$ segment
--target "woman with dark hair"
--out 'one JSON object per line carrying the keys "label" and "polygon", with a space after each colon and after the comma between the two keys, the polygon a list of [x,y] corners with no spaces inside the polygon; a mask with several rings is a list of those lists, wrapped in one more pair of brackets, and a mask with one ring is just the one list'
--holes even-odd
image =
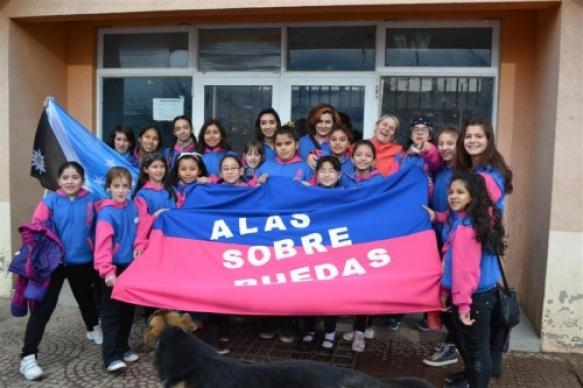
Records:
{"label": "woman with dark hair", "polygon": [[177,157],[182,153],[193,152],[196,146],[196,140],[193,132],[191,120],[185,115],[174,117],[172,124],[172,133],[176,140],[173,146],[163,150],[162,154],[166,159],[169,169],[172,170]]}
{"label": "woman with dark hair", "polygon": [[139,132],[137,140],[138,146],[134,151],[134,155],[137,159],[140,165],[146,156],[153,152],[158,151],[161,147],[161,133],[160,129],[156,126],[152,125],[146,125]]}
{"label": "woman with dark hair", "polygon": [[265,156],[265,160],[274,160],[276,156],[275,147],[275,133],[281,126],[281,121],[277,112],[272,108],[268,108],[261,111],[258,115],[255,124],[255,139],[262,143]]}
{"label": "woman with dark hair", "polygon": [[139,160],[133,153],[135,146],[135,138],[132,129],[128,126],[122,124],[118,124],[112,130],[106,143],[126,160],[134,167],[139,168]]}
{"label": "woman with dark hair", "polygon": [[220,175],[220,162],[224,157],[226,155],[236,155],[236,153],[231,150],[227,140],[226,132],[220,121],[215,119],[209,119],[203,123],[199,135],[196,151],[202,155],[202,159],[208,171],[209,175],[217,177]]}

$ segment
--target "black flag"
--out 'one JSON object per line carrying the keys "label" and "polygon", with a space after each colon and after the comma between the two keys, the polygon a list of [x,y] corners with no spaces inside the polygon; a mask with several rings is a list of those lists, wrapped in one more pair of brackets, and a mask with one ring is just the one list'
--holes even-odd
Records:
{"label": "black flag", "polygon": [[39,180],[42,186],[50,190],[55,191],[60,187],[58,186],[57,173],[58,169],[66,160],[65,156],[57,139],[49,123],[48,116],[44,108],[37,127],[31,159],[31,167],[30,174]]}

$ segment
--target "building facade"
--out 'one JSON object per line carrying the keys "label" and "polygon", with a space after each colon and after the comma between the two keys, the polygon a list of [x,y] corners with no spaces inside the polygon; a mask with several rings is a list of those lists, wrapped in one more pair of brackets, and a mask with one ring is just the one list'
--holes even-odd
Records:
{"label": "building facade", "polygon": [[28,220],[44,191],[29,175],[30,155],[34,134],[44,98],[51,95],[96,135],[106,137],[116,123],[129,123],[136,129],[153,120],[168,130],[168,118],[182,112],[192,117],[195,129],[207,118],[218,117],[224,121],[236,148],[250,137],[255,114],[265,106],[274,106],[284,121],[301,119],[314,104],[326,101],[351,116],[354,128],[366,138],[371,137],[376,117],[393,112],[407,122],[414,113],[427,112],[438,126],[458,126],[471,115],[490,117],[496,130],[498,147],[515,173],[515,191],[508,199],[506,221],[511,246],[505,262],[511,283],[519,289],[521,303],[540,336],[542,351],[583,352],[583,152],[583,76],[579,68],[583,60],[583,4],[577,0],[552,1],[520,0],[492,1],[336,0],[222,1],[143,1],[33,0],[29,1],[0,1],[0,215],[0,295],[10,295],[11,279],[5,272],[13,252],[19,247],[18,225]]}

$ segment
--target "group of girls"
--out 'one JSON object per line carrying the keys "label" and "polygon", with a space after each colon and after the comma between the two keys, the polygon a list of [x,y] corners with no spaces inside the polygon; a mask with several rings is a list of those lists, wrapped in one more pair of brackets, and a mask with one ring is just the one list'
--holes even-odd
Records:
{"label": "group of girls", "polygon": [[[88,330],[88,338],[99,337],[103,331],[102,351],[105,367],[112,372],[124,369],[139,357],[127,346],[134,310],[132,306],[111,299],[111,290],[117,278],[146,247],[151,226],[160,212],[181,206],[189,192],[188,187],[197,184],[215,184],[254,186],[264,183],[270,176],[283,176],[309,185],[335,189],[347,189],[376,183],[410,165],[420,166],[427,177],[431,207],[427,211],[436,227],[444,261],[443,289],[444,315],[451,317],[447,344],[453,342],[462,355],[466,369],[457,379],[468,379],[471,387],[486,386],[492,372],[492,357],[483,349],[489,345],[491,311],[499,269],[494,255],[504,253],[504,231],[501,222],[505,194],[512,192],[512,174],[495,146],[492,126],[483,119],[470,120],[460,133],[451,127],[441,130],[435,138],[437,147],[433,144],[434,128],[425,116],[414,117],[408,128],[408,143],[403,145],[394,141],[401,123],[395,115],[384,115],[376,122],[373,139],[353,142],[353,133],[332,106],[322,103],[311,110],[307,119],[307,134],[300,138],[292,124],[282,125],[277,112],[271,108],[263,110],[256,119],[256,137],[247,144],[241,157],[230,149],[226,132],[218,120],[209,120],[204,123],[196,141],[190,119],[181,115],[172,122],[175,144],[161,152],[161,132],[156,126],[144,126],[135,140],[131,129],[121,125],[113,129],[108,143],[131,164],[139,168],[140,173],[133,195],[131,177],[126,168],[114,167],[107,173],[106,186],[111,198],[99,201],[83,189],[84,171],[76,162],[65,163],[59,172],[60,190],[44,198],[35,213],[35,220],[52,220],[66,248],[64,263],[56,271],[58,281],[52,281],[47,296],[32,313],[27,326],[20,370],[27,379],[39,379],[43,373],[36,361],[37,347],[55,305],[64,277],[69,278]],[[355,321],[354,331],[344,336],[358,353],[365,350],[365,339],[373,336],[369,317],[359,316]],[[265,319],[261,337],[273,338],[278,331],[282,341],[293,342],[291,318]],[[297,341],[302,346],[312,346],[316,338],[315,317],[299,318],[303,331]],[[228,317],[213,316],[210,323],[219,326],[218,345],[222,354],[228,352]],[[336,319],[327,316],[321,348],[331,350],[336,344]],[[88,296],[92,283],[100,290],[101,327],[98,323],[95,302]],[[99,282],[87,281],[94,269],[99,273]],[[79,237],[78,230],[84,230],[85,234]]]}

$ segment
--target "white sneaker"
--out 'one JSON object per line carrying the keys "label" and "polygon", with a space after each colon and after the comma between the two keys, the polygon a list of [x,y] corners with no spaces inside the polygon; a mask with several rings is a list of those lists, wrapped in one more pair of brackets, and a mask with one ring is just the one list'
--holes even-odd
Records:
{"label": "white sneaker", "polygon": [[365,349],[365,333],[360,331],[354,331],[354,333],[352,343],[352,350],[356,352],[363,352]]}
{"label": "white sneaker", "polygon": [[111,373],[119,372],[127,368],[127,364],[124,362],[120,360],[114,360],[116,361],[112,361],[106,368],[108,372],[113,372]]}
{"label": "white sneaker", "polygon": [[35,355],[32,354],[22,358],[20,365],[20,371],[23,376],[28,380],[33,381],[42,378],[43,374],[42,370],[37,363]]}
{"label": "white sneaker", "polygon": [[102,330],[100,325],[99,324],[95,326],[94,325],[94,330],[86,333],[86,338],[90,340],[92,340],[98,345],[102,345],[103,343],[103,335]]}
{"label": "white sneaker", "polygon": [[[367,339],[372,339],[374,338],[375,332],[373,327],[370,327],[365,329],[364,333],[364,337]],[[352,331],[350,332],[345,332],[342,337],[345,341],[351,342],[353,338],[354,332]]]}
{"label": "white sneaker", "polygon": [[127,363],[131,363],[136,361],[140,358],[138,354],[132,351],[128,351],[123,354],[123,361]]}

